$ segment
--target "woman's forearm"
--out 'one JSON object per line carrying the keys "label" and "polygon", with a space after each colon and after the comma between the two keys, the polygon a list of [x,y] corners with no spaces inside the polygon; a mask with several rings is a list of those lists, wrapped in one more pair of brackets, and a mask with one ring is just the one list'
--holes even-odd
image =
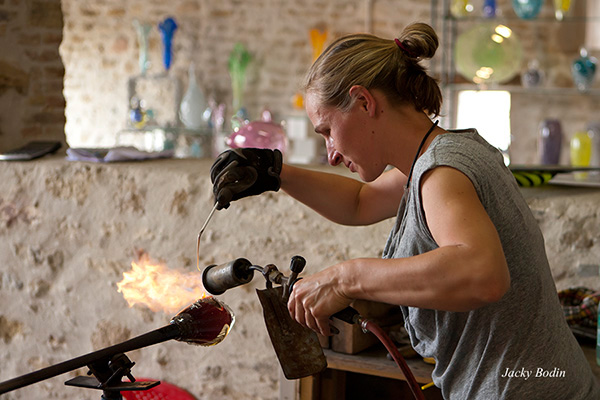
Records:
{"label": "woman's forearm", "polygon": [[282,169],[281,175],[281,189],[291,196],[314,210],[326,218],[340,224],[349,225],[361,225],[358,214],[360,193],[363,183],[351,178],[333,174],[296,167],[285,164]]}
{"label": "woman's forearm", "polygon": [[451,311],[468,311],[499,300],[510,287],[510,279],[504,258],[500,255],[493,257],[489,251],[482,252],[462,246],[447,246],[414,257],[394,259],[354,259],[341,263],[344,279],[339,290],[348,297],[423,308]]}
{"label": "woman's forearm", "polygon": [[281,174],[281,189],[291,196],[314,210],[326,218],[334,222],[345,225],[368,225],[395,216],[403,191],[404,176],[397,170],[387,172],[375,181],[370,183],[365,183],[349,177],[301,168],[284,164]]}

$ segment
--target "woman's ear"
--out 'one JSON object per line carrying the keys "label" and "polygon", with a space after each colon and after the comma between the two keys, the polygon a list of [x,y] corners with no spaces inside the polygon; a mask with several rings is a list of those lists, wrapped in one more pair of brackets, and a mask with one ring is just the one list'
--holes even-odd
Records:
{"label": "woman's ear", "polygon": [[360,105],[361,110],[363,110],[367,112],[370,117],[376,115],[375,111],[377,106],[375,98],[369,90],[363,86],[359,85],[354,85],[349,89],[349,94],[353,101]]}

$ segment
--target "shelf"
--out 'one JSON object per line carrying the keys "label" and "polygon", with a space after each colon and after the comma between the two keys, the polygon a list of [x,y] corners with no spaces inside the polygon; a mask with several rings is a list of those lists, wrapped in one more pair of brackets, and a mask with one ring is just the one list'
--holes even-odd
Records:
{"label": "shelf", "polygon": [[471,16],[457,17],[447,13],[443,18],[448,21],[461,22],[512,22],[535,23],[580,23],[585,22],[600,23],[600,16],[589,17],[585,16],[579,16],[566,17],[562,20],[559,20],[552,16],[546,16],[529,19],[522,19],[515,15],[501,16],[491,17],[493,18],[482,16]]}
{"label": "shelf", "polygon": [[480,85],[465,83],[458,84],[446,84],[445,88],[454,91],[472,90],[479,91],[508,91],[514,94],[540,95],[583,96],[600,96],[600,88],[593,88],[587,91],[583,92],[574,87],[569,88],[553,87],[543,87],[545,86],[529,88],[517,85]]}
{"label": "shelf", "polygon": [[[383,348],[375,346],[375,348],[353,355],[333,352],[332,350],[324,350],[328,364],[328,368],[338,370],[402,380],[406,380],[405,375],[394,361],[387,359],[386,355],[387,351]],[[419,357],[415,359],[407,359],[406,361],[418,383],[425,384],[431,382],[431,376],[434,366],[426,363]]]}

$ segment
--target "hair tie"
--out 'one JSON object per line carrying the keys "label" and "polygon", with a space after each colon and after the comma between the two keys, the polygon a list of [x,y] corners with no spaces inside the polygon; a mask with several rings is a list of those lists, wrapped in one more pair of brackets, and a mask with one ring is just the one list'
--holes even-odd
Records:
{"label": "hair tie", "polygon": [[397,38],[394,39],[394,40],[397,46],[407,55],[412,58],[416,58],[416,57],[409,49],[405,47],[401,41]]}

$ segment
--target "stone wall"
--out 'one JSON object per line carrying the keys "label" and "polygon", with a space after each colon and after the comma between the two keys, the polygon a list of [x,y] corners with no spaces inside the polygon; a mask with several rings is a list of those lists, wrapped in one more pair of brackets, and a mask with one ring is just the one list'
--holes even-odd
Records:
{"label": "stone wall", "polygon": [[[129,307],[115,285],[131,267],[137,249],[144,249],[153,260],[164,260],[168,267],[192,273],[196,271],[196,236],[212,205],[212,193],[209,177],[210,162],[191,160],[169,160],[145,163],[99,164],[73,163],[56,156],[31,163],[4,163],[0,175],[4,190],[0,197],[0,325],[1,381],[105,347],[166,325],[173,314],[153,312],[142,306]],[[200,267],[244,257],[258,265],[275,264],[285,272],[293,255],[303,255],[307,261],[307,273],[315,271],[350,257],[379,256],[392,221],[365,228],[340,227],[328,222],[280,192],[238,201],[227,210],[217,212],[204,234],[201,245]],[[258,274],[251,284],[230,290],[220,297],[235,312],[236,322],[229,336],[219,346],[199,347],[173,341],[128,353],[135,363],[134,376],[159,379],[184,387],[199,399],[245,400],[278,398],[279,366],[267,334],[255,288],[265,288]],[[63,382],[73,377],[75,373],[70,373],[0,396],[5,400],[99,398],[100,392],[63,386]]]}
{"label": "stone wall", "polygon": [[[184,89],[187,84],[187,71],[191,62],[195,63],[199,85],[206,94],[213,94],[218,101],[227,103],[231,114],[231,86],[227,60],[236,42],[242,42],[252,55],[253,60],[248,72],[245,99],[251,117],[258,118],[263,107],[269,107],[277,118],[282,118],[292,109],[291,98],[297,91],[300,81],[311,62],[309,30],[316,27],[327,27],[330,39],[345,33],[365,30],[368,2],[363,0],[310,0],[301,2],[288,0],[219,1],[175,0],[167,2],[160,0],[107,0],[102,2],[73,0],[63,0],[65,35],[61,50],[66,65],[65,94],[67,101],[67,138],[72,146],[96,144],[113,145],[116,132],[126,126],[127,112],[127,78],[139,73],[137,37],[131,22],[135,19],[152,23],[154,28],[150,35],[150,58],[152,65],[147,74],[155,74],[163,72],[160,37],[155,25],[169,15],[174,17],[179,26],[174,39],[174,60],[169,74],[180,79]],[[430,17],[429,3],[415,0],[406,1],[378,0],[373,8],[373,24],[376,33],[390,37],[398,35],[403,26],[412,21],[421,20],[428,21]]]}
{"label": "stone wall", "polygon": [[[127,126],[127,79],[138,73],[138,46],[132,20],[137,19],[155,24],[167,16],[173,16],[181,26],[175,35],[175,59],[170,74],[180,80],[184,89],[187,82],[187,69],[191,62],[195,64],[200,85],[207,94],[213,94],[219,102],[231,103],[230,79],[227,68],[227,60],[235,42],[244,42],[254,58],[248,75],[245,99],[252,118],[257,118],[262,107],[269,107],[278,119],[283,117],[292,110],[290,100],[311,61],[311,51],[308,30],[317,27],[329,28],[329,40],[345,33],[369,30],[376,34],[391,38],[397,35],[405,25],[413,21],[432,21],[430,2],[379,0],[324,1],[312,0],[301,2],[286,0],[221,1],[175,0],[168,3],[157,0],[107,0],[102,2],[63,0],[65,35],[61,50],[66,65],[65,94],[67,101],[67,137],[71,145],[113,145],[117,131]],[[575,132],[583,130],[599,111],[596,97],[555,91],[528,94],[518,91],[513,94],[511,118],[512,137],[511,158],[516,164],[537,163],[537,138],[539,123],[546,118],[562,119],[566,143]],[[573,87],[569,66],[586,38],[586,28],[600,29],[597,22],[557,23],[553,21],[553,3],[545,2],[539,20],[521,21],[515,18],[509,0],[498,0],[499,13],[510,18],[509,23],[524,45],[525,63],[537,57],[546,73],[547,85],[559,87]],[[154,29],[150,37],[151,74],[162,72],[159,31]],[[580,16],[585,14],[585,0],[574,3]],[[562,163],[569,163],[568,146],[564,145]],[[481,19],[459,25],[459,32]],[[437,70],[440,64],[441,50],[433,66]],[[480,11],[482,1],[475,0],[476,14]],[[438,13],[437,28],[441,33],[442,21]],[[451,45],[443,40],[442,47]]]}
{"label": "stone wall", "polygon": [[[227,69],[227,59],[234,44],[239,41],[246,45],[255,59],[248,74],[246,100],[251,116],[256,117],[263,107],[270,107],[279,119],[291,111],[290,100],[311,60],[308,30],[317,27],[329,28],[329,40],[344,33],[369,30],[382,36],[393,37],[408,23],[416,20],[431,21],[430,2],[381,0],[321,1],[294,2],[289,0],[220,1],[176,0],[167,3],[159,0],[97,1],[55,0],[5,0],[0,5],[0,42],[5,50],[0,58],[0,107],[5,111],[0,118],[0,146],[7,148],[35,138],[50,138],[64,140],[65,112],[67,116],[66,134],[72,146],[112,146],[117,132],[126,126],[128,103],[127,80],[138,73],[138,43],[132,23],[134,19],[156,24],[167,16],[174,16],[180,25],[175,37],[175,56],[171,74],[187,85],[187,67],[194,62],[201,88],[221,102],[231,103],[230,79]],[[575,131],[583,130],[599,111],[596,96],[543,92],[535,95],[518,93],[513,94],[512,121],[513,144],[510,155],[515,163],[537,162],[536,139],[539,122],[545,118],[560,118],[563,122],[566,142]],[[513,22],[522,40],[527,58],[539,57],[551,85],[562,87],[571,85],[569,66],[579,47],[586,39],[591,46],[594,31],[600,30],[597,22],[562,25],[550,22]],[[161,47],[159,33],[155,27],[150,36],[151,75],[161,73]],[[510,1],[500,0],[497,8],[506,16],[511,16]],[[552,3],[546,3],[541,13],[542,21],[552,19]],[[565,145],[561,162],[568,163],[568,149]],[[587,2],[575,2],[581,14]]]}
{"label": "stone wall", "polygon": [[[208,176],[210,162],[195,160],[169,160],[141,163],[95,164],[69,162],[56,155],[33,163],[4,163],[0,175],[4,190],[0,195],[0,352],[2,356],[0,382],[125,340],[164,326],[172,315],[150,310],[138,304],[130,309],[115,285],[131,267],[137,249],[143,249],[155,260],[163,260],[170,269],[196,273],[196,236],[212,205],[212,191]],[[393,221],[389,220],[367,227],[346,227],[332,224],[281,192],[237,201],[228,209],[216,213],[202,237],[200,267],[244,257],[259,265],[273,263],[285,271],[292,256],[301,255],[307,259],[306,273],[312,273],[345,259],[359,257],[379,257]],[[134,376],[158,379],[184,387],[199,399],[245,400],[278,398],[279,366],[267,334],[255,289],[265,287],[259,275],[250,284],[233,289],[219,296],[236,314],[235,326],[223,342],[213,347],[197,347],[173,341],[134,351],[128,354],[135,363]],[[579,285],[600,288],[598,268],[600,253],[598,203],[600,195],[597,190],[547,187],[524,192],[542,228],[553,274],[559,289]],[[99,392],[65,386],[62,382],[86,371],[80,369],[1,396],[5,400],[98,398]],[[325,168],[330,172],[348,174],[344,169]]]}
{"label": "stone wall", "polygon": [[60,0],[4,0],[0,4],[0,80],[0,149],[13,148],[28,141],[42,138],[59,140],[65,142],[64,128],[65,122],[65,101],[62,93],[63,87],[64,68],[59,53],[59,46],[62,40],[63,21]]}

